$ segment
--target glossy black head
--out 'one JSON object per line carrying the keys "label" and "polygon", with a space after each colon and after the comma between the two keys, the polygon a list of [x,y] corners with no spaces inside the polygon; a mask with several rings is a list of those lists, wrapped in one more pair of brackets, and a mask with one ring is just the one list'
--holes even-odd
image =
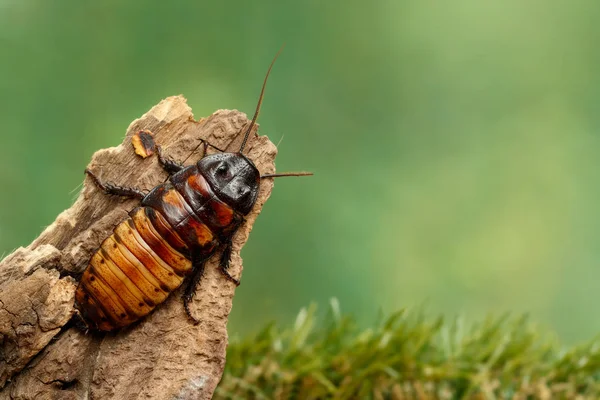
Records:
{"label": "glossy black head", "polygon": [[224,202],[238,212],[244,215],[248,214],[256,201],[258,195],[260,180],[260,173],[252,161],[240,153],[221,153],[207,156],[203,158],[197,163],[199,170],[206,179],[213,190],[220,200]]}

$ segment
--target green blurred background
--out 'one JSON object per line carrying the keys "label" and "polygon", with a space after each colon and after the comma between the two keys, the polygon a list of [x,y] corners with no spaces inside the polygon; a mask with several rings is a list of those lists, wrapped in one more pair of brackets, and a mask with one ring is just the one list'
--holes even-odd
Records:
{"label": "green blurred background", "polygon": [[0,0],[0,187],[0,254],[27,244],[75,199],[87,163],[95,150],[119,144],[129,123],[166,96],[184,93],[198,118],[221,108],[236,108],[252,114],[265,70],[281,43],[288,43],[271,76],[260,120],[261,131],[279,145],[278,170],[314,170],[314,178],[280,179],[243,252],[245,264],[243,282],[235,296],[230,333],[248,334],[268,320],[291,321],[299,308],[314,300],[324,305],[332,295],[364,323],[372,322],[378,312],[427,303],[430,310],[451,316],[462,313],[474,320],[489,312],[528,312],[539,322],[554,329],[565,342],[582,341],[600,331],[600,267],[599,150],[600,62],[597,0],[579,1],[468,0],[442,1],[253,1],[219,2]]}

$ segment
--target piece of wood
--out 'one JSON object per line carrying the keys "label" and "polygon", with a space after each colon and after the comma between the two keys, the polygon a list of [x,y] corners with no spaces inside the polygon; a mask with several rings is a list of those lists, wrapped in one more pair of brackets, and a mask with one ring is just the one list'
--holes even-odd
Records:
{"label": "piece of wood", "polygon": [[[90,257],[114,228],[138,202],[104,194],[86,177],[81,193],[72,207],[65,211],[27,248],[20,248],[0,262],[0,399],[209,399],[220,380],[224,366],[227,341],[226,321],[231,308],[235,285],[218,272],[218,255],[210,259],[191,306],[192,313],[202,322],[194,326],[184,313],[180,288],[144,320],[120,331],[108,334],[84,333],[73,327],[65,326],[73,314],[74,293],[77,282],[68,275],[84,271]],[[239,111],[219,110],[209,117],[196,122],[184,98],[177,96],[165,99],[131,124],[122,145],[96,152],[88,167],[105,181],[147,191],[168,178],[154,156],[143,158],[135,154],[131,137],[140,130],[150,130],[166,155],[188,166],[203,157],[200,138],[225,151],[237,151],[242,141],[240,133],[251,122]],[[239,279],[242,268],[239,252],[247,239],[253,223],[271,192],[274,180],[266,179],[261,182],[259,197],[253,210],[235,236],[230,273]],[[261,173],[273,173],[276,148],[265,136],[256,136],[257,126],[252,133],[244,153],[253,160]],[[208,154],[216,151],[209,147]]]}

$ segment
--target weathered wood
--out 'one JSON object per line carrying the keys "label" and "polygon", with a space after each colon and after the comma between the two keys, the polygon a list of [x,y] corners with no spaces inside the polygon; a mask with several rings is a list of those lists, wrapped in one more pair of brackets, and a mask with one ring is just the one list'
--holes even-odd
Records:
{"label": "weathered wood", "polygon": [[[222,376],[227,342],[226,324],[235,287],[217,269],[217,256],[210,259],[191,308],[201,324],[193,325],[185,315],[178,290],[144,320],[118,332],[104,335],[91,333],[86,334],[65,325],[72,315],[76,281],[65,273],[80,273],[102,241],[138,202],[105,195],[87,178],[84,183],[81,193],[72,207],[65,211],[27,248],[21,248],[0,262],[0,388],[0,399],[142,399],[209,399]],[[250,121],[239,111],[219,110],[209,117],[196,122],[184,98],[178,96],[165,99],[129,126],[122,145],[96,152],[88,167],[104,180],[147,191],[168,178],[154,156],[143,159],[135,154],[131,141],[132,134],[144,129],[151,130],[167,156],[188,165],[203,157],[200,138],[226,151],[237,151],[242,139],[238,134]],[[235,235],[230,273],[239,278],[242,267],[239,251],[247,239],[253,223],[270,194],[273,183],[269,179],[262,181],[258,200],[246,223]],[[254,161],[261,173],[274,173],[275,146],[264,136],[258,138],[255,127],[244,153]]]}

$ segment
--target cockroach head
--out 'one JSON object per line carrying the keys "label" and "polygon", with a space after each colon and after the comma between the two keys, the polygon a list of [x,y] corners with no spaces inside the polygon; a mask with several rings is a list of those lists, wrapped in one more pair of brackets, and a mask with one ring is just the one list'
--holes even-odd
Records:
{"label": "cockroach head", "polygon": [[199,169],[219,199],[227,204],[236,211],[244,215],[248,214],[256,201],[258,195],[260,180],[260,174],[253,162],[241,153],[218,153],[202,158],[197,164]]}

